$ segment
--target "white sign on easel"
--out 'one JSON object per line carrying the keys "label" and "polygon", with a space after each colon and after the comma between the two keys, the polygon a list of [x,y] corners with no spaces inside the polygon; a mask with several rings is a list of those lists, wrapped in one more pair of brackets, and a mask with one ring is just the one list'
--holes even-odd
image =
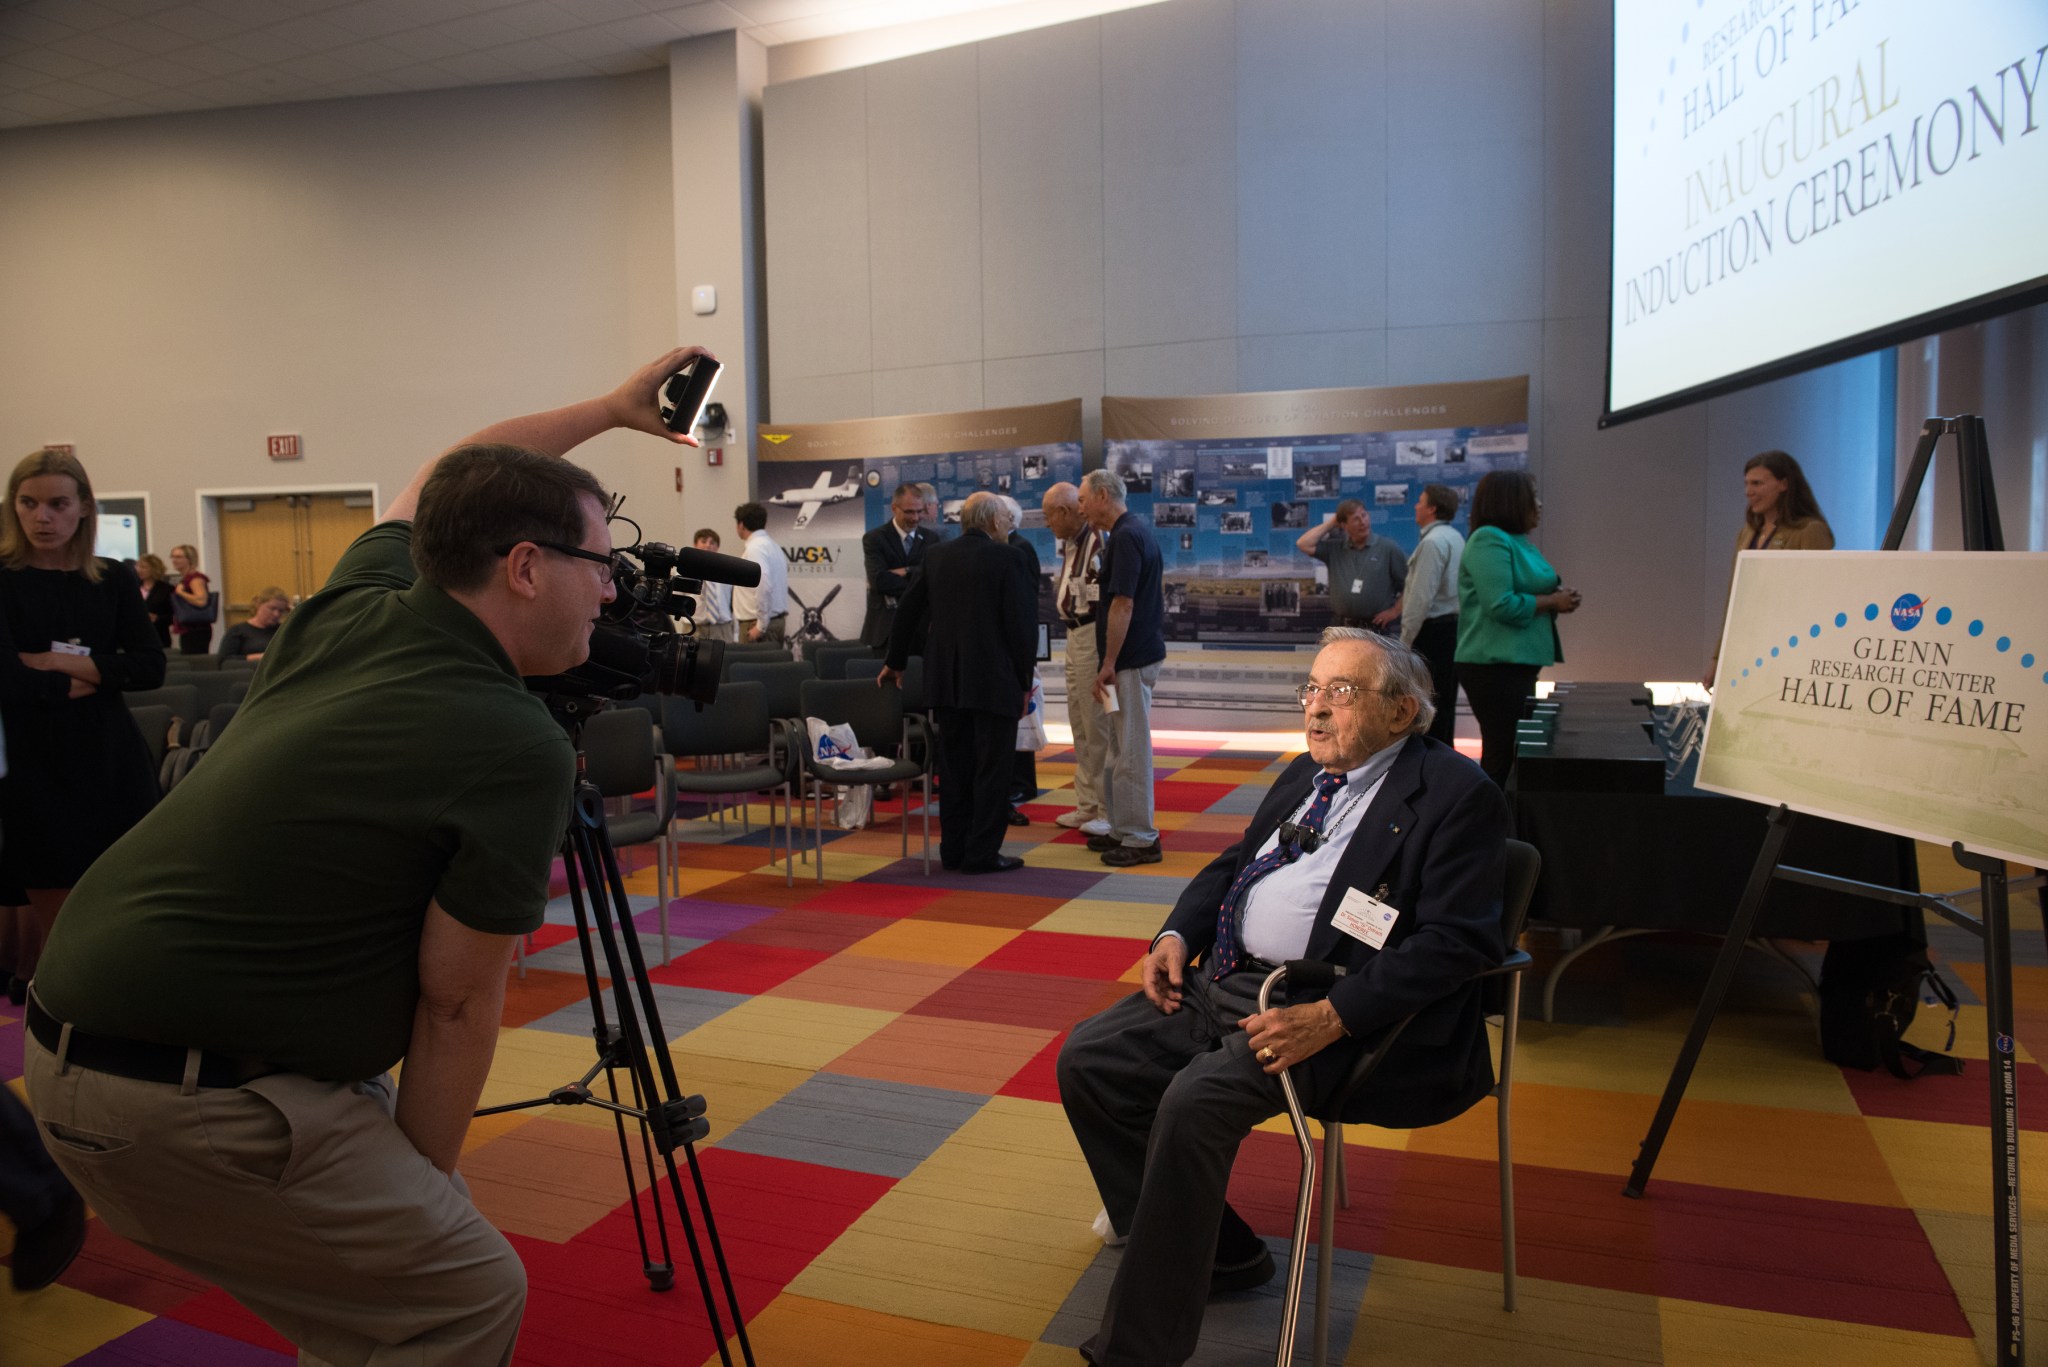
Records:
{"label": "white sign on easel", "polygon": [[2039,867],[2048,866],[2048,554],[1993,552],[1763,552],[1741,554],[1724,629],[1714,699],[1698,775],[1699,788],[1945,845],[1960,841],[1967,849]]}

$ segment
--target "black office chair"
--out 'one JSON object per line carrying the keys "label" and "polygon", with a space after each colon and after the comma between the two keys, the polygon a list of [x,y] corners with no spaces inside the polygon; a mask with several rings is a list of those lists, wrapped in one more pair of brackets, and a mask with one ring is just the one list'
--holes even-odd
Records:
{"label": "black office chair", "polygon": [[212,655],[187,655],[174,650],[167,652],[166,659],[167,673],[185,673],[216,672],[220,666],[220,658]]}
{"label": "black office chair", "polygon": [[812,661],[820,678],[837,679],[851,677],[842,661],[859,656],[870,656],[880,654],[872,647],[859,642],[824,641],[806,644],[805,659]]}
{"label": "black office chair", "polygon": [[[873,682],[884,662],[883,657],[868,651],[852,652],[835,652],[829,659],[820,661],[820,677]],[[827,673],[827,668],[834,672]]]}
{"label": "black office chair", "polygon": [[[1344,1162],[1342,1112],[1369,1080],[1414,1016],[1410,1016],[1390,1027],[1375,1049],[1362,1055],[1346,1084],[1316,1117],[1322,1124],[1324,1140],[1320,1171],[1305,1117],[1286,1072],[1280,1075],[1302,1160],[1292,1250],[1282,1304],[1283,1315],[1276,1361],[1283,1367],[1292,1365],[1305,1261],[1310,1203],[1319,1174],[1322,1184],[1311,1363],[1320,1367],[1327,1361],[1330,1292],[1336,1206],[1349,1204]],[[1511,1084],[1523,975],[1531,966],[1531,955],[1516,948],[1541,867],[1541,856],[1532,844],[1508,839],[1502,909],[1502,930],[1507,953],[1502,963],[1475,976],[1481,980],[1506,978],[1501,1051],[1496,1084],[1487,1094],[1497,1101],[1498,1157],[1501,1202],[1503,1302],[1506,1311],[1516,1310],[1516,1267],[1510,1115]],[[1264,1012],[1274,985],[1284,980],[1311,983],[1332,981],[1338,969],[1317,961],[1296,961],[1276,969],[1262,986],[1258,1007]]]}
{"label": "black office chair", "polygon": [[771,717],[799,719],[803,716],[801,690],[805,683],[816,681],[815,669],[811,661],[759,661],[751,659],[732,663],[726,672],[728,682],[751,682],[763,685]]}
{"label": "black office chair", "polygon": [[811,779],[812,815],[817,881],[822,882],[822,825],[825,787],[902,785],[906,801],[900,823],[901,857],[907,858],[908,818],[908,780],[922,779],[923,837],[923,872],[930,874],[930,771],[927,764],[911,759],[913,739],[923,742],[921,722],[904,714],[900,690],[878,687],[869,680],[812,680],[801,685],[801,717],[850,726],[858,745],[877,752],[890,745],[900,746],[898,759],[870,768],[843,770],[820,762],[810,749],[806,730],[802,765]]}
{"label": "black office chair", "polygon": [[721,670],[721,681],[731,677],[731,669],[739,663],[790,663],[795,659],[788,647],[769,642],[756,643],[727,643],[722,659]]}
{"label": "black office chair", "polygon": [[[801,773],[802,736],[794,733],[789,720],[771,716],[764,685],[736,680],[723,685],[713,701],[700,711],[691,700],[679,698],[664,698],[663,731],[666,750],[673,759],[692,758],[700,762],[694,770],[673,766],[669,776],[675,794],[732,795],[768,794],[769,803],[770,857],[774,850],[775,793],[782,793],[786,884],[793,885],[793,804]],[[703,760],[755,751],[758,745],[769,758],[765,763],[705,768]],[[664,834],[664,845],[673,867],[678,848],[672,829]],[[664,903],[662,925],[664,962],[668,956],[667,910]]]}
{"label": "black office chair", "polygon": [[207,716],[192,729],[188,743],[170,755],[160,772],[163,791],[169,793],[184,780],[205,756],[224,731],[239,707],[238,703],[222,702],[211,707]]}
{"label": "black office chair", "polygon": [[160,773],[168,745],[168,734],[172,718],[172,711],[168,706],[161,704],[131,705],[129,712],[149,749],[152,773]]}

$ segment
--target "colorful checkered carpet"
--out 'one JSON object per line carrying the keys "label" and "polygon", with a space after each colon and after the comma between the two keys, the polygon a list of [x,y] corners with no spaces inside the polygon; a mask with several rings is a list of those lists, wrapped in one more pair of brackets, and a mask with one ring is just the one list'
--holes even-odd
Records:
{"label": "colorful checkered carpet", "polygon": [[[670,920],[672,960],[649,974],[684,1090],[706,1096],[712,1135],[698,1150],[758,1361],[768,1366],[1067,1367],[1094,1326],[1116,1257],[1089,1230],[1099,1203],[1057,1103],[1052,1062],[1067,1027],[1131,990],[1134,966],[1187,876],[1235,837],[1284,757],[1208,744],[1158,756],[1164,863],[1113,873],[1051,819],[1071,803],[1069,753],[1047,751],[1039,778],[1052,787],[1010,846],[1030,867],[995,879],[932,874],[898,858],[897,808],[883,803],[870,830],[828,838],[823,884],[806,864],[788,888],[759,828],[690,821]],[[1339,1218],[1333,1361],[1358,1363],[1961,1364],[1990,1360],[1990,1191],[1984,1066],[1909,1083],[1832,1068],[1819,1057],[1809,997],[1786,965],[1749,954],[1644,1201],[1620,1195],[1714,953],[1711,941],[1650,936],[1600,948],[1571,966],[1551,1025],[1526,1007],[1514,1100],[1521,1271],[1519,1312],[1501,1310],[1493,1105],[1425,1132],[1348,1131],[1352,1207]],[[611,1120],[595,1109],[550,1107],[477,1121],[462,1165],[480,1206],[522,1252],[533,1287],[517,1360],[550,1367],[718,1361],[688,1260],[673,1292],[647,1289]],[[95,1221],[85,1252],[57,1287],[26,1297],[0,1290],[0,1367],[71,1363],[252,1367],[289,1361],[287,1345],[220,1292],[108,1235]],[[510,998],[486,1104],[537,1096],[581,1076],[591,1058],[590,1016],[566,899],[560,897]],[[2030,1218],[2048,1190],[2036,1134],[2048,1081],[2024,1047],[2048,1041],[2048,981],[2031,897],[2021,897],[2017,976]],[[1296,1168],[1292,1140],[1280,1123],[1251,1137],[1236,1168],[1232,1200],[1285,1257]],[[1271,1363],[1279,1283],[1211,1303],[1198,1365]],[[1936,952],[1966,991],[1957,1052],[1984,1057],[1974,942],[1938,936]],[[631,850],[629,886],[651,965],[661,959],[651,860]],[[0,1076],[20,1083],[19,1012],[0,1015]],[[1927,887],[1964,887],[1953,866],[1925,870]],[[1540,929],[1530,938],[1542,974],[1558,948]],[[1944,1025],[1924,1012],[1914,1038],[1939,1046]]]}

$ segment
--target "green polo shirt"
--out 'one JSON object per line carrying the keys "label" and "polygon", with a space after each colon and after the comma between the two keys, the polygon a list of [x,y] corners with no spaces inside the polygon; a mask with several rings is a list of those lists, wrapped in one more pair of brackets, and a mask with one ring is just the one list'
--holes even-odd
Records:
{"label": "green polo shirt", "polygon": [[481,620],[433,585],[414,582],[408,523],[384,523],[364,533],[344,555],[325,588],[296,610],[265,654],[259,681],[229,727],[184,783],[90,868],[72,892],[39,966],[35,992],[51,1014],[94,1034],[212,1049],[328,1080],[366,1079],[388,1069],[406,1052],[419,993],[417,964],[422,917],[431,898],[461,923],[489,934],[519,935],[541,924],[551,858],[566,827],[574,770],[572,745]]}

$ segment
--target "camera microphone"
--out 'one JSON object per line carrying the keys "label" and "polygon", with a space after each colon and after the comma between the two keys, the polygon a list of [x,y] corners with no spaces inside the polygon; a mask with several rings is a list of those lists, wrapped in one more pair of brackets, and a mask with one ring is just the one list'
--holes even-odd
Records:
{"label": "camera microphone", "polygon": [[674,567],[683,577],[745,587],[757,587],[761,579],[761,566],[755,561],[697,549],[676,547],[663,549],[665,557],[672,559]]}

